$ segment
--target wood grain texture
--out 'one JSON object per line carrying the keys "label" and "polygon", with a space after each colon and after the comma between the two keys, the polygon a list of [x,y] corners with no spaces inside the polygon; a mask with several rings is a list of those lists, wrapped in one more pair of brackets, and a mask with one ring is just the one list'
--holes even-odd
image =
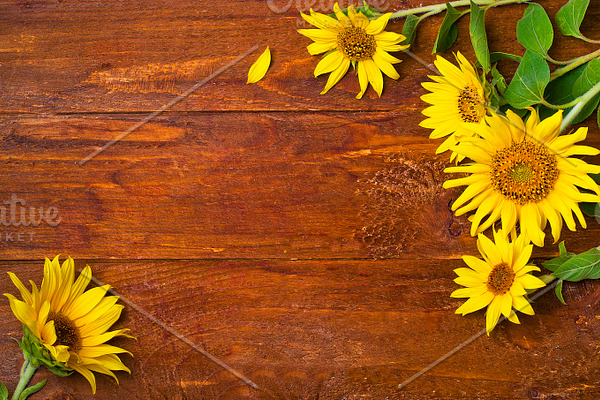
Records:
{"label": "wood grain texture", "polygon": [[[49,379],[46,389],[30,399],[281,399],[286,400],[397,399],[598,399],[600,395],[600,285],[590,281],[565,286],[566,307],[549,292],[535,303],[536,316],[522,318],[522,325],[503,324],[400,391],[397,385],[485,327],[483,312],[460,318],[453,313],[461,302],[448,296],[455,289],[453,269],[462,266],[461,254],[478,254],[466,218],[453,216],[448,206],[460,192],[441,189],[448,157],[433,155],[439,142],[428,140],[428,130],[419,127],[424,82],[431,70],[405,54],[397,68],[402,78],[386,81],[381,99],[370,88],[361,102],[355,99],[359,83],[352,71],[325,96],[319,95],[326,79],[312,77],[318,59],[305,52],[310,41],[295,31],[304,25],[297,11],[325,11],[326,2],[295,1],[281,14],[269,8],[286,6],[288,0],[199,2],[186,0],[137,1],[51,0],[0,2],[0,203],[8,211],[11,199],[37,222],[24,227],[19,215],[0,227],[0,293],[16,293],[5,271],[40,282],[43,256],[72,255],[81,269],[88,262],[101,282],[110,283],[129,305],[117,327],[130,327],[138,340],[114,341],[135,354],[124,358],[133,375],[119,374],[120,386],[101,376],[96,397],[83,377],[58,378],[41,369],[34,380]],[[0,365],[0,380],[14,389],[22,358],[14,341],[22,332],[6,301],[0,301],[0,345],[5,362]],[[525,4],[491,9],[487,15],[490,48],[522,55],[514,30]],[[83,166],[77,163],[256,44],[259,49]],[[255,391],[149,319],[149,314],[252,379],[261,389]],[[598,244],[600,224],[588,218],[588,230],[562,231],[569,251],[580,252]],[[429,54],[442,16],[424,20],[412,51],[431,66],[435,56]],[[265,79],[255,85],[245,85],[248,68],[266,45],[272,47],[273,63]],[[566,60],[595,48],[557,34],[551,56]],[[600,7],[593,3],[581,31],[598,40]],[[393,10],[438,3],[434,0],[380,0],[380,8]],[[456,49],[473,58],[466,21],[460,21]],[[537,265],[558,253],[550,241],[533,254]],[[600,130],[590,117],[587,144],[600,148]],[[565,1],[542,0],[552,19]],[[504,61],[499,68],[509,75],[516,66]],[[389,30],[400,31],[403,22],[392,22]],[[600,156],[586,159],[600,165]]]}
{"label": "wood grain texture", "polygon": [[[49,387],[44,398],[60,398],[65,395],[80,399],[104,398],[135,399],[250,399],[433,398],[444,399],[467,398],[592,398],[600,392],[598,385],[600,337],[600,285],[570,285],[565,293],[568,306],[561,306],[550,292],[536,302],[536,316],[522,318],[522,325],[501,324],[490,338],[484,335],[427,375],[400,391],[395,388],[402,381],[485,327],[483,313],[460,318],[453,311],[462,301],[448,297],[454,288],[452,269],[461,265],[460,260],[441,263],[432,260],[358,261],[343,260],[329,261],[226,260],[221,261],[182,261],[90,262],[99,281],[113,283],[114,289],[126,299],[243,373],[261,387],[258,391],[249,388],[168,333],[130,306],[118,326],[129,326],[138,338],[136,342],[125,339],[116,343],[134,351],[135,357],[123,356],[133,375],[119,374],[120,387],[109,379],[99,378],[99,396],[90,396],[87,381],[77,376],[61,379],[42,372],[39,379],[49,376]],[[9,386],[15,383],[13,371],[18,367],[20,355],[10,337],[19,335],[20,327],[3,306],[0,334],[7,361],[3,364],[2,375]],[[12,262],[2,264],[2,270],[11,270],[26,279],[40,280],[41,262]],[[9,278],[0,277],[2,287],[10,287]]]}
{"label": "wood grain texture", "polygon": [[[326,96],[319,95],[327,80],[323,77],[314,79],[313,71],[319,59],[308,54],[305,48],[311,41],[295,32],[297,28],[308,27],[297,11],[307,12],[311,6],[324,12],[333,5],[333,1],[295,0],[290,8],[281,14],[271,11],[288,4],[289,0],[256,1],[230,0],[209,3],[185,0],[166,0],[149,4],[143,1],[100,1],[50,0],[46,1],[2,2],[0,45],[0,89],[3,95],[0,110],[13,113],[131,112],[157,109],[255,45],[272,47],[273,62],[267,77],[256,85],[246,85],[246,74],[258,51],[200,89],[174,108],[180,111],[260,110],[264,111],[327,110],[366,111],[404,109],[419,113],[423,106],[419,98],[422,93],[421,83],[431,71],[405,54],[398,70],[402,78],[396,82],[386,78],[385,96],[378,98],[371,88],[366,93],[368,101],[357,101],[354,97],[359,90],[357,77],[351,72]],[[515,25],[524,10],[524,4],[491,9],[486,18],[498,22],[488,28],[491,48],[497,51],[509,51],[522,54],[523,50],[516,40]],[[412,51],[432,66],[434,58],[430,53],[440,21],[440,17],[427,20],[419,27],[419,38]],[[564,39],[557,35],[555,46],[561,50],[552,54],[561,59],[568,59],[594,48],[573,39]],[[437,1],[391,0],[380,2],[382,9],[396,10],[437,3]],[[460,24],[457,48],[472,58],[473,52],[469,44],[468,24]],[[590,13],[582,30],[592,38],[600,37],[592,22],[600,15],[600,9],[590,6]],[[551,17],[557,12],[563,2],[555,0],[544,2]],[[402,21],[390,24],[390,30],[401,31]]]}
{"label": "wood grain texture", "polygon": [[[111,116],[7,117],[0,125],[3,182],[0,199],[7,202],[13,194],[24,201],[18,209],[56,207],[60,224],[53,226],[43,222],[38,227],[6,226],[0,243],[8,259],[37,259],[57,251],[80,258],[323,258],[402,257],[456,258],[467,252],[476,252],[466,218],[453,216],[448,204],[461,192],[442,190],[446,155],[434,157],[436,142],[428,139],[425,129],[416,127],[419,116],[407,110],[392,112],[366,112],[354,115],[343,113],[211,113],[161,116],[82,166],[75,164],[124,129],[142,119],[141,115]],[[589,229],[563,233],[572,251],[584,251],[598,236],[600,225],[589,217]],[[600,147],[598,128],[591,127],[588,143]],[[540,255],[554,255],[555,245],[538,250]]]}

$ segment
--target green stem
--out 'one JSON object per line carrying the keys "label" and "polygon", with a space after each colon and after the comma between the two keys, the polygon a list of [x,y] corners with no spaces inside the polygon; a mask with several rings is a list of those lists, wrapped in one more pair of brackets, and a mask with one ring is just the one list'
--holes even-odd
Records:
{"label": "green stem", "polygon": [[559,105],[555,105],[550,103],[545,100],[543,100],[539,103],[549,108],[558,110],[562,110],[567,109],[573,107],[578,104],[580,100],[579,99],[581,98],[577,98],[571,101],[571,102]]}
{"label": "green stem", "polygon": [[582,35],[580,38],[586,42],[593,44],[600,44],[600,40],[594,40],[586,37]]}
{"label": "green stem", "polygon": [[32,365],[28,358],[26,358],[22,367],[20,375],[20,379],[11,400],[18,400],[23,392],[26,388],[37,369],[37,368]]}
{"label": "green stem", "polygon": [[567,65],[579,59],[579,57],[567,61],[563,61],[555,60],[551,57],[548,55],[547,54],[546,59],[556,65]]}
{"label": "green stem", "polygon": [[561,76],[578,67],[595,58],[600,57],[600,49],[593,52],[583,56],[576,58],[571,64],[564,66],[566,67],[559,68],[554,71],[550,75],[550,81],[551,81]]}
{"label": "green stem", "polygon": [[[442,4],[432,5],[405,10],[401,10],[396,12],[391,15],[390,19],[396,19],[405,17],[411,15],[426,13],[430,16],[445,11],[447,8],[446,2]],[[473,0],[473,3],[480,6],[494,7],[509,4],[515,4],[524,3],[528,0]],[[457,1],[453,1],[448,3],[454,7],[470,6],[472,0],[461,0]]]}
{"label": "green stem", "polygon": [[593,99],[600,91],[600,82],[599,82],[587,92],[581,96],[576,99],[578,102],[569,112],[564,118],[560,128],[561,133],[575,118],[587,103]]}

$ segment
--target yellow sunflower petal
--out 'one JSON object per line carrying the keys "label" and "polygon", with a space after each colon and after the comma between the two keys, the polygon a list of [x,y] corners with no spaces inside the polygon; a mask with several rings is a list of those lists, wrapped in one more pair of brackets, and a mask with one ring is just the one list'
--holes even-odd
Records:
{"label": "yellow sunflower petal", "polygon": [[509,321],[516,324],[520,324],[520,322],[515,312],[513,311],[511,311],[511,312],[508,317],[507,317]]}
{"label": "yellow sunflower petal", "polygon": [[340,64],[335,70],[331,72],[328,78],[326,85],[321,94],[324,94],[332,88],[336,84],[337,84],[346,73],[350,65],[350,61],[345,57]]}
{"label": "yellow sunflower petal", "polygon": [[326,52],[336,48],[338,46],[334,43],[324,42],[316,42],[307,46],[307,49],[310,55],[318,55]]}
{"label": "yellow sunflower petal", "polygon": [[496,296],[491,302],[488,307],[486,314],[486,331],[488,335],[493,330],[497,323],[500,317],[501,313],[501,303],[502,301],[500,296]]}
{"label": "yellow sunflower petal", "polygon": [[330,42],[336,43],[338,34],[336,32],[319,29],[298,29],[297,32],[313,40],[313,41],[327,43],[332,43]]}
{"label": "yellow sunflower petal", "polygon": [[70,308],[64,310],[64,314],[70,318],[71,320],[75,320],[85,315],[91,311],[95,308],[105,295],[108,290],[110,289],[110,285],[104,285],[104,286],[93,288],[87,291],[80,296],[71,304]]}
{"label": "yellow sunflower petal", "polygon": [[324,57],[317,65],[314,72],[314,76],[316,77],[322,74],[329,73],[333,71],[340,66],[343,61],[343,55],[338,51],[334,51]]}
{"label": "yellow sunflower petal", "polygon": [[360,90],[356,97],[357,99],[361,99],[363,96],[368,87],[368,77],[366,69],[364,64],[362,61],[358,62],[357,71],[357,72],[359,80]]}
{"label": "yellow sunflower petal", "polygon": [[487,292],[475,297],[471,297],[456,310],[455,313],[465,315],[472,312],[479,310],[489,305],[494,298],[493,294],[489,292]]}
{"label": "yellow sunflower petal", "polygon": [[126,353],[132,355],[129,351],[118,347],[106,344],[97,345],[86,347],[85,346],[81,348],[78,353],[83,357],[93,358],[108,354],[115,354]]}
{"label": "yellow sunflower petal", "polygon": [[480,286],[469,287],[457,289],[451,293],[451,297],[456,298],[478,297],[488,291],[485,285],[478,285]]}
{"label": "yellow sunflower petal", "polygon": [[89,383],[91,387],[93,395],[94,394],[96,393],[96,382],[94,374],[87,368],[84,366],[80,366],[76,364],[71,364],[70,367],[83,376]]}
{"label": "yellow sunflower petal", "polygon": [[266,74],[271,62],[271,55],[270,50],[268,45],[265,50],[258,58],[249,69],[247,83],[255,83],[261,80]]}
{"label": "yellow sunflower petal", "polygon": [[400,76],[396,70],[391,63],[388,62],[384,59],[377,53],[376,52],[373,56],[373,60],[378,68],[389,77],[396,80],[400,77]]}
{"label": "yellow sunflower petal", "polygon": [[365,28],[365,32],[368,34],[372,35],[376,35],[382,32],[386,27],[388,23],[389,19],[392,14],[393,13],[387,13],[380,16],[380,17],[375,20],[371,21],[367,27]]}
{"label": "yellow sunflower petal", "polygon": [[22,298],[28,304],[33,305],[33,299],[31,293],[26,288],[21,281],[14,273],[10,272],[8,272],[8,274],[11,280],[15,286],[16,286],[20,293]]}
{"label": "yellow sunflower petal", "polygon": [[491,266],[488,263],[473,256],[467,255],[462,256],[463,261],[470,267],[474,270],[483,275],[488,276],[491,270]]}
{"label": "yellow sunflower petal", "polygon": [[517,278],[524,288],[528,290],[541,288],[545,286],[545,283],[540,279],[532,275],[528,274],[525,274]]}
{"label": "yellow sunflower petal", "polygon": [[336,2],[333,7],[336,17],[341,24],[345,27],[351,27],[352,25],[351,21],[350,21],[349,17],[346,16],[340,8],[337,2]]}
{"label": "yellow sunflower petal", "polygon": [[513,305],[514,309],[525,314],[530,315],[534,315],[534,311],[529,302],[525,297],[521,296],[518,296],[513,298]]}
{"label": "yellow sunflower petal", "polygon": [[500,296],[500,306],[499,304],[501,314],[508,318],[510,314],[512,311],[512,306],[513,300],[511,294],[508,292]]}

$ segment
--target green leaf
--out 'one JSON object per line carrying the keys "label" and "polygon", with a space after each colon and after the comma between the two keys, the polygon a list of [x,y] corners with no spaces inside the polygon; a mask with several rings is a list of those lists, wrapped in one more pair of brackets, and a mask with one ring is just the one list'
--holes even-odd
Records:
{"label": "green leaf", "polygon": [[19,398],[19,400],[26,400],[28,396],[29,396],[37,392],[42,389],[45,385],[47,381],[43,380],[37,384],[28,388],[23,391]]}
{"label": "green leaf", "polygon": [[490,56],[485,28],[485,13],[486,9],[481,9],[471,0],[471,17],[469,27],[471,40],[477,59],[483,68],[485,73],[490,72],[491,68]]}
{"label": "green leaf", "polygon": [[556,15],[556,23],[561,32],[566,36],[575,36],[573,37],[584,38],[580,31],[580,27],[583,20],[590,1],[591,0],[570,0],[560,9]]}
{"label": "green leaf", "polygon": [[600,203],[580,203],[580,208],[583,213],[591,217],[599,218],[600,220]]}
{"label": "green leaf", "polygon": [[568,253],[552,259],[551,259],[542,263],[543,266],[548,270],[552,272],[553,272],[559,268],[567,261],[574,256],[576,255],[572,253]]}
{"label": "green leaf", "polygon": [[497,62],[502,59],[506,59],[510,60],[515,61],[519,64],[522,60],[522,57],[520,56],[507,53],[499,52],[492,52],[490,55],[490,61],[492,64]]}
{"label": "green leaf", "polygon": [[436,40],[433,49],[432,54],[445,51],[450,48],[457,38],[458,34],[456,23],[461,16],[462,16],[469,11],[461,12],[457,11],[450,3],[446,3],[447,9],[445,17],[440,26]]}
{"label": "green leaf", "polygon": [[407,15],[402,31],[402,35],[407,38],[402,42],[403,46],[407,44],[412,45],[416,36],[416,32],[417,26],[421,19],[413,15]]}
{"label": "green leaf", "polygon": [[4,384],[3,385],[0,381],[0,400],[8,400],[8,391]]}
{"label": "green leaf", "polygon": [[561,279],[559,279],[555,287],[555,293],[560,302],[564,305],[567,305],[563,297],[562,293],[563,283],[564,281]]}
{"label": "green leaf", "polygon": [[591,250],[574,256],[568,260],[561,266],[552,273],[560,279],[575,282],[585,279],[595,279],[600,278],[600,249],[596,248],[592,248]]}
{"label": "green leaf", "polygon": [[527,49],[518,68],[505,93],[506,99],[511,106],[520,109],[539,103],[544,99],[544,91],[549,82],[550,76],[550,71],[547,62],[539,55]]}
{"label": "green leaf", "polygon": [[526,10],[523,17],[517,23],[517,41],[527,49],[545,58],[547,57],[547,53],[553,42],[553,30],[551,22],[543,7],[536,3],[532,3]]}
{"label": "green leaf", "polygon": [[559,253],[560,253],[559,257],[554,258],[546,261],[542,263],[543,267],[552,272],[556,271],[560,267],[568,260],[576,255],[573,253],[567,252],[566,248],[563,240],[559,245]]}
{"label": "green leaf", "polygon": [[[559,105],[568,103],[576,99],[586,93],[595,85],[600,81],[600,59],[592,59],[592,60],[550,82],[546,88],[545,97],[548,102],[555,105]],[[582,109],[571,124],[576,124],[581,122],[591,115],[598,105],[600,101],[600,96],[594,96]],[[572,109],[567,107],[564,112],[565,115]],[[551,114],[556,111],[552,111],[547,114]]]}

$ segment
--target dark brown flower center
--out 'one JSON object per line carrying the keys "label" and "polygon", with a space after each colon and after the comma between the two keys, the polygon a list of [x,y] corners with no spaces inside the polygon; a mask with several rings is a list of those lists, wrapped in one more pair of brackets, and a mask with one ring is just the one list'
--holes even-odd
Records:
{"label": "dark brown flower center", "polygon": [[522,141],[498,151],[492,161],[492,186],[504,196],[518,204],[523,205],[528,203],[541,201],[552,191],[559,174],[556,164],[556,157],[552,154],[542,145],[538,145],[528,141]]}
{"label": "dark brown flower center", "polygon": [[370,58],[374,55],[376,48],[376,42],[374,36],[366,33],[363,29],[356,27],[350,27],[339,32],[337,37],[338,49],[347,57],[354,61],[359,61]]}
{"label": "dark brown flower center", "polygon": [[57,339],[54,344],[55,346],[60,345],[68,346],[70,351],[77,351],[81,349],[81,337],[78,329],[72,321],[64,316],[58,313],[51,312],[48,317],[48,320],[53,320]]}
{"label": "dark brown flower center", "polygon": [[483,118],[485,114],[484,100],[480,98],[475,88],[467,87],[460,92],[458,99],[458,108],[461,119],[465,122],[476,123],[480,122]]}
{"label": "dark brown flower center", "polygon": [[514,281],[515,275],[512,269],[507,263],[502,263],[495,266],[490,273],[488,278],[487,285],[488,290],[495,295],[501,295],[509,291]]}

